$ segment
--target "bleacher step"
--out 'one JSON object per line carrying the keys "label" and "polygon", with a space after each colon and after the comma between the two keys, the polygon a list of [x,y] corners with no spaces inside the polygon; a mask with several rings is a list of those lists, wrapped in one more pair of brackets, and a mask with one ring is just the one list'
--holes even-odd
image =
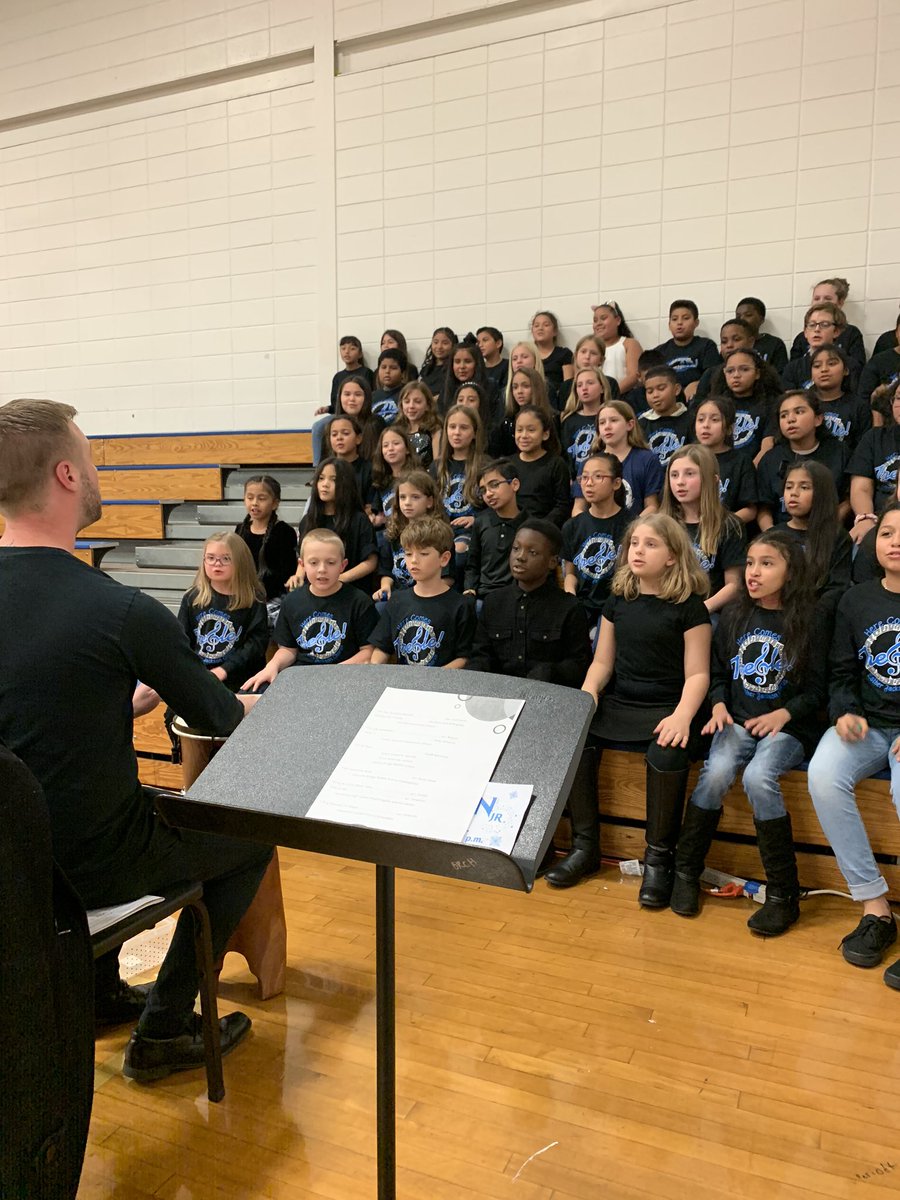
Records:
{"label": "bleacher step", "polygon": [[305,502],[309,495],[309,487],[313,473],[313,468],[278,468],[267,471],[248,469],[231,470],[227,475],[223,492],[225,500],[242,500],[245,484],[247,480],[260,474],[270,474],[277,479],[281,487],[282,502],[291,500]]}
{"label": "bleacher step", "polygon": [[114,580],[127,586],[136,587],[145,592],[152,592],[159,590],[177,593],[179,598],[193,583],[196,570],[155,570],[134,566],[130,569],[114,565],[105,572]]}
{"label": "bleacher step", "polygon": [[[232,528],[246,517],[246,510],[243,504],[234,503],[230,504],[197,504],[196,521],[202,526],[216,526],[222,528]],[[305,501],[282,503],[279,507],[279,517],[288,523],[297,526],[302,517],[306,507]]]}

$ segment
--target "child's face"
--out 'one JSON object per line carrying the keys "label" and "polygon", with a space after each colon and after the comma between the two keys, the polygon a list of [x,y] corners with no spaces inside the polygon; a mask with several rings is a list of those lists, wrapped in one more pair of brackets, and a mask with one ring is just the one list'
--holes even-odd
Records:
{"label": "child's face", "polygon": [[381,452],[385,463],[392,468],[397,467],[405,463],[407,456],[406,446],[402,436],[389,430],[384,433],[381,443]]}
{"label": "child's face", "polygon": [[814,349],[819,346],[830,344],[834,341],[837,332],[834,320],[828,310],[812,310],[804,328],[804,333],[809,346]]}
{"label": "child's face", "polygon": [[599,404],[603,396],[603,391],[600,382],[592,372],[586,371],[577,375],[575,381],[575,390],[577,398],[581,405],[589,407]]}
{"label": "child's face", "polygon": [[474,359],[467,350],[461,349],[454,353],[452,367],[453,373],[458,382],[470,381],[474,378],[476,370]]}
{"label": "child's face", "polygon": [[812,304],[823,303],[827,302],[842,307],[837,291],[831,283],[820,283],[813,289],[812,298]]}
{"label": "child's face", "polygon": [[399,387],[402,381],[403,373],[398,362],[390,358],[382,361],[378,369],[378,378],[380,386],[387,391],[392,391]]}
{"label": "child's face", "polygon": [[409,573],[415,582],[430,582],[440,577],[442,569],[450,562],[450,552],[440,552],[433,546],[407,546],[405,550],[406,565]]}
{"label": "child's face", "polygon": [[340,344],[339,349],[341,359],[347,368],[351,369],[358,365],[360,358],[360,352],[356,345],[352,343],[346,342]]}
{"label": "child's face", "polygon": [[879,563],[886,572],[893,574],[900,572],[900,512],[891,512],[883,517],[876,536],[876,556]]}
{"label": "child's face", "polygon": [[203,560],[204,570],[207,577],[215,590],[222,591],[231,584],[234,574],[234,566],[232,558],[226,543],[218,541],[210,541],[205,547]]}
{"label": "child's face", "polygon": [[308,584],[317,592],[327,592],[335,589],[340,582],[339,577],[346,568],[347,560],[341,557],[337,547],[329,543],[314,541],[307,541],[301,562]]}
{"label": "child's face", "polygon": [[500,353],[502,343],[493,338],[491,334],[486,331],[482,331],[477,337],[477,342],[485,360],[489,360]]}
{"label": "child's face", "polygon": [[657,414],[664,415],[670,413],[677,405],[681,391],[680,385],[663,376],[651,376],[645,383],[645,391],[648,404]]}
{"label": "child's face", "polygon": [[581,488],[584,498],[589,505],[604,502],[610,499],[620,485],[620,481],[612,474],[609,464],[604,459],[590,458],[585,462],[580,479]]}
{"label": "child's face", "polygon": [[264,484],[256,483],[249,483],[245,486],[244,499],[245,506],[252,520],[260,523],[268,521],[273,511],[277,509],[278,503],[273,494]]}
{"label": "child's face", "polygon": [[511,385],[511,394],[514,401],[517,405],[521,406],[532,402],[533,394],[531,380],[523,372],[519,371],[514,374]]}
{"label": "child's face", "polygon": [[547,539],[537,530],[519,529],[516,533],[509,557],[510,571],[514,580],[524,591],[531,591],[545,583],[551,571],[556,569],[557,559]]}
{"label": "child's face", "polygon": [[781,404],[779,411],[779,422],[782,435],[790,442],[800,443],[809,438],[823,421],[822,415],[816,415],[808,403],[802,397],[790,397]]}
{"label": "child's face", "polygon": [[462,405],[467,408],[480,409],[480,399],[478,393],[472,388],[461,388],[457,393],[455,397],[455,403]]}
{"label": "child's face", "polygon": [[320,501],[324,504],[333,503],[335,499],[336,491],[336,472],[334,466],[328,465],[322,469],[317,482],[317,493]]}
{"label": "child's face", "polygon": [[355,431],[349,421],[337,419],[332,420],[329,432],[329,438],[332,452],[336,457],[353,459],[357,457],[361,438]]}
{"label": "child's face", "polygon": [[466,451],[475,439],[475,430],[472,422],[461,413],[449,417],[446,428],[446,435],[448,444],[453,451]]}
{"label": "child's face", "polygon": [[783,495],[785,509],[792,518],[805,518],[809,516],[812,507],[814,495],[813,481],[805,470],[796,469],[789,472],[785,480]]}
{"label": "child's face", "polygon": [[433,499],[409,483],[400,485],[398,493],[398,507],[405,520],[411,520],[429,513],[433,508]]}
{"label": "child's face", "polygon": [[788,563],[781,553],[773,547],[764,544],[752,545],[748,549],[745,567],[745,583],[751,599],[758,602],[780,595],[787,578]]}
{"label": "child's face", "polygon": [[597,425],[598,435],[606,446],[621,446],[627,441],[627,436],[634,426],[634,420],[628,420],[612,407],[601,408],[597,418]]}
{"label": "child's face", "polygon": [[583,343],[576,352],[575,363],[576,368],[588,367],[601,368],[604,361],[604,356],[598,348],[597,343],[593,340]]}
{"label": "child's face", "polygon": [[675,308],[670,314],[668,323],[670,332],[677,343],[685,344],[691,340],[699,322],[688,308]]}
{"label": "child's face", "polygon": [[356,380],[348,380],[342,385],[339,396],[340,405],[343,411],[351,415],[358,415],[362,410],[365,400],[365,392]]}
{"label": "child's face", "polygon": [[495,511],[504,508],[509,505],[518,489],[519,480],[507,480],[495,469],[483,475],[479,482],[480,491],[486,506]]}
{"label": "child's face", "polygon": [[524,455],[536,453],[543,448],[543,444],[549,437],[549,432],[545,430],[540,420],[533,413],[527,413],[518,417],[515,424],[515,441],[519,453]]}
{"label": "child's face", "polygon": [[531,327],[532,339],[538,345],[549,343],[555,339],[555,332],[553,324],[549,318],[544,315],[538,315],[533,319]]}
{"label": "child's face", "polygon": [[639,579],[655,580],[661,577],[668,568],[674,565],[675,559],[665,541],[647,525],[639,525],[633,530],[627,549],[627,562],[633,574]]}
{"label": "child's face", "polygon": [[753,391],[754,387],[760,376],[759,368],[748,353],[736,353],[727,362],[723,369],[725,381],[733,395],[741,397],[750,395]]}
{"label": "child's face", "polygon": [[758,332],[763,320],[761,313],[752,305],[742,304],[737,306],[735,313],[736,318],[743,320],[753,328],[755,334]]}
{"label": "child's face", "polygon": [[724,359],[733,350],[751,350],[755,339],[739,325],[726,325],[722,329],[720,335],[720,353]]}
{"label": "child's face", "polygon": [[401,410],[403,414],[410,423],[418,422],[424,415],[427,409],[427,403],[424,395],[419,390],[412,390],[406,394],[401,404]]}
{"label": "child's face", "polygon": [[725,419],[715,404],[703,403],[697,411],[695,422],[695,432],[698,443],[713,449],[718,449],[725,445],[726,428]]}
{"label": "child's face", "polygon": [[437,362],[444,362],[450,355],[452,348],[452,344],[448,336],[442,331],[437,331],[432,338],[431,345],[432,355]]}
{"label": "child's face", "polygon": [[606,306],[600,306],[594,310],[592,323],[594,334],[599,337],[607,344],[614,342],[619,338],[619,320],[613,310]]}
{"label": "child's face", "polygon": [[390,333],[385,332],[382,336],[379,348],[380,352],[389,349],[400,349],[399,344]]}
{"label": "child's face", "polygon": [[685,457],[671,459],[668,470],[669,486],[674,499],[680,504],[695,504],[699,502],[701,489],[701,474],[700,467],[690,459]]}
{"label": "child's face", "polygon": [[527,367],[535,370],[536,364],[534,356],[525,346],[520,344],[513,348],[510,358],[510,370],[514,371],[522,367]]}
{"label": "child's face", "polygon": [[811,368],[811,377],[815,387],[824,391],[839,390],[848,371],[838,355],[824,351],[817,354]]}

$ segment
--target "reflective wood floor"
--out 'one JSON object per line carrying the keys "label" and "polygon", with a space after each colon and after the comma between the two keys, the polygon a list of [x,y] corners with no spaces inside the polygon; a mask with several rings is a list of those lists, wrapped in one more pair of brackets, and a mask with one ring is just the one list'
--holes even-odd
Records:
{"label": "reflective wood floor", "polygon": [[[405,1200],[731,1200],[819,1200],[900,1191],[900,995],[883,986],[880,973],[844,965],[836,946],[859,916],[849,901],[827,896],[805,901],[800,925],[780,940],[758,941],[744,927],[751,901],[709,901],[696,922],[637,909],[637,883],[610,865],[598,878],[565,893],[539,883],[531,896],[398,872],[398,1195]],[[370,1199],[376,1195],[374,1153],[374,869],[355,863],[281,851],[289,934],[288,994],[260,1005],[241,959],[228,956],[221,991],[220,1008],[243,1007],[254,1019],[253,1034],[225,1063],[226,1100],[209,1106],[201,1072],[145,1087],[127,1083],[118,1073],[128,1029],[118,1030],[97,1042],[97,1080],[90,1143],[78,1200]]]}

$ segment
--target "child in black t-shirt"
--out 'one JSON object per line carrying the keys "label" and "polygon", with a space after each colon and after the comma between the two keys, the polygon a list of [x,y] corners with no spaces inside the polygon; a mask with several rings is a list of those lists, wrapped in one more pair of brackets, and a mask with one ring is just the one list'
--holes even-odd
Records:
{"label": "child in black t-shirt", "polygon": [[721,360],[715,343],[709,338],[697,336],[696,332],[699,322],[698,306],[691,300],[677,299],[670,304],[668,321],[671,338],[655,348],[663,355],[667,364],[674,370],[688,402],[692,399],[701,377],[708,368],[719,364]]}
{"label": "child in black t-shirt", "polygon": [[464,581],[464,593],[482,600],[487,594],[512,582],[509,564],[509,555],[516,530],[527,516],[519,507],[517,500],[519,480],[515,465],[507,459],[497,459],[485,465],[479,478],[479,488],[486,510],[478,514],[472,529]]}
{"label": "child in black t-shirt", "polygon": [[555,314],[545,309],[536,313],[532,319],[531,326],[532,341],[540,354],[550,405],[558,411],[560,407],[559,395],[563,382],[573,377],[573,355],[571,350],[558,344],[559,332],[559,323]]}
{"label": "child in black t-shirt", "polygon": [[783,498],[788,521],[779,528],[803,546],[806,556],[810,587],[820,600],[823,612],[832,614],[841,596],[851,585],[852,543],[838,516],[838,498],[830,472],[822,464],[809,460],[792,463],[786,469]]}
{"label": "child in black t-shirt", "polygon": [[381,530],[386,526],[392,516],[394,495],[398,481],[420,465],[413,451],[407,433],[394,424],[382,431],[372,461],[371,484],[366,507],[375,528]]}
{"label": "child in black t-shirt", "polygon": [[495,327],[483,326],[476,330],[476,337],[484,362],[486,380],[493,395],[502,398],[504,396],[507,383],[509,364],[508,359],[502,357],[504,341],[501,331]]}
{"label": "child in black t-shirt", "polygon": [[413,451],[424,469],[428,469],[437,455],[441,434],[441,421],[438,415],[436,401],[427,385],[419,379],[405,385],[399,396],[399,413],[393,424],[394,428],[406,433]]}
{"label": "child in black t-shirt", "polygon": [[515,419],[515,439],[518,452],[512,459],[520,482],[518,504],[529,516],[550,520],[559,527],[570,517],[572,506],[569,471],[562,458],[554,418],[550,411],[535,405],[524,405],[519,409]]}
{"label": "child in black t-shirt", "polygon": [[328,529],[313,529],[303,539],[300,556],[307,582],[284,599],[276,626],[275,638],[278,648],[269,663],[245,683],[246,692],[257,692],[261,686],[271,684],[281,671],[293,665],[355,664],[368,662],[372,654],[371,635],[377,620],[374,604],[358,590],[341,582],[341,575],[347,565],[342,540]]}
{"label": "child in black t-shirt", "polygon": [[314,414],[317,419],[313,421],[311,434],[313,462],[314,467],[326,453],[323,443],[323,437],[328,417],[338,411],[337,402],[340,388],[347,379],[357,377],[364,379],[370,390],[374,383],[374,373],[365,363],[362,345],[359,339],[351,334],[340,339],[339,350],[345,368],[336,373],[332,380],[329,404],[316,408]]}
{"label": "child in black t-shirt", "polygon": [[[312,480],[312,492],[307,510],[299,525],[300,542],[311,529],[332,529],[343,542],[348,565],[341,574],[341,582],[353,584],[369,595],[373,589],[372,573],[377,564],[377,544],[372,525],[364,511],[353,469],[349,464],[339,459],[326,458],[317,467]],[[291,590],[306,581],[302,563],[287,584]]]}
{"label": "child in black t-shirt", "polygon": [[343,413],[331,418],[326,431],[325,442],[328,455],[349,464],[353,470],[361,498],[364,504],[368,500],[372,484],[372,468],[370,460],[361,456],[360,452],[363,436],[361,425],[355,417]]}
{"label": "child in black t-shirt", "polygon": [[409,363],[406,355],[399,348],[385,348],[379,355],[376,379],[377,387],[372,396],[372,412],[386,424],[392,423],[397,416],[399,395],[403,386],[407,381]]}
{"label": "child in black t-shirt", "polygon": [[621,544],[629,519],[620,502],[623,494],[622,464],[614,454],[608,452],[590,453],[583,465],[581,488],[589,509],[565,522],[562,531],[562,558],[565,564],[565,590],[578,598],[585,611],[592,636],[599,622],[603,606],[608,596]]}
{"label": "child in black t-shirt", "polygon": [[[380,613],[394,590],[413,587],[413,580],[407,568],[405,552],[401,542],[402,534],[410,522],[431,514],[450,525],[436,482],[428,473],[420,469],[414,469],[401,477],[396,483],[391,505],[392,513],[385,530],[385,537],[379,549],[379,567],[380,586],[373,596]],[[455,563],[453,557],[445,572],[452,581],[454,577]]]}
{"label": "child in black t-shirt", "polygon": [[698,405],[694,414],[694,435],[698,444],[705,446],[715,454],[719,479],[719,494],[722,504],[746,525],[756,519],[758,495],[755,467],[748,453],[733,446],[733,435],[736,414],[734,402],[726,396],[711,395]]}
{"label": "child in black t-shirt", "polygon": [[817,348],[810,354],[810,368],[812,388],[822,407],[825,425],[832,436],[846,445],[848,453],[852,454],[858,444],[863,433],[872,427],[872,413],[870,404],[855,393],[851,383],[851,364],[845,352],[836,345],[832,344]]}
{"label": "child in black t-shirt", "polygon": [[297,569],[297,534],[291,526],[278,518],[277,512],[281,497],[281,487],[279,481],[269,474],[251,476],[244,484],[244,503],[248,513],[245,519],[235,527],[235,531],[248,546],[268,601],[275,600],[285,592],[288,580]]}
{"label": "child in black t-shirt", "polygon": [[335,415],[349,415],[358,421],[362,434],[359,452],[362,458],[370,462],[379,434],[387,423],[374,413],[372,407],[372,393],[367,380],[358,377],[354,377],[345,381],[340,387],[336,404]]}
{"label": "child in black t-shirt", "polygon": [[736,349],[729,352],[723,366],[714,374],[710,396],[724,396],[733,401],[735,410],[733,446],[747,453],[756,465],[763,454],[772,447],[777,428],[777,409],[782,393],[781,381],[774,371],[751,350]]}
{"label": "child in black t-shirt", "polygon": [[669,367],[656,367],[647,371],[644,378],[644,387],[649,408],[638,416],[638,422],[650,450],[655,454],[664,469],[675,452],[685,445],[691,435],[691,418],[682,400],[682,386],[675,370]]}
{"label": "child in black t-shirt", "polygon": [[787,521],[783,500],[783,482],[787,465],[798,459],[809,459],[822,463],[832,473],[841,506],[838,514],[842,520],[847,509],[847,452],[844,445],[828,433],[820,403],[815,395],[803,389],[784,393],[778,411],[780,432],[772,449],[762,456],[757,469],[759,497],[758,525],[763,530]]}
{"label": "child in black t-shirt", "polygon": [[408,569],[414,582],[413,587],[393,593],[372,636],[372,664],[385,664],[394,657],[399,665],[463,668],[470,654],[475,625],[474,606],[470,598],[461,596],[442,575],[442,570],[449,565],[454,535],[446,522],[434,517],[424,517],[410,523],[400,536]]}

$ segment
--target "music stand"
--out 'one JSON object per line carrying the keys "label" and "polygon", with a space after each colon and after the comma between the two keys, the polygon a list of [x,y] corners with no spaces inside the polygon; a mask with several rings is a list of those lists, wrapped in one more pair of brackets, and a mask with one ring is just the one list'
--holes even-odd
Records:
{"label": "music stand", "polygon": [[[394,871],[400,868],[529,892],[572,785],[595,706],[580,690],[534,681],[476,672],[390,666],[344,666],[331,668],[292,668],[283,672],[186,794],[161,792],[155,799],[159,811],[172,825],[374,863],[376,867],[376,987],[378,1200],[395,1199],[395,1010]],[[533,798],[511,854],[477,846],[452,843],[306,818],[305,814],[382,693],[385,687],[518,699],[526,701],[492,776],[495,782],[533,785]]]}

